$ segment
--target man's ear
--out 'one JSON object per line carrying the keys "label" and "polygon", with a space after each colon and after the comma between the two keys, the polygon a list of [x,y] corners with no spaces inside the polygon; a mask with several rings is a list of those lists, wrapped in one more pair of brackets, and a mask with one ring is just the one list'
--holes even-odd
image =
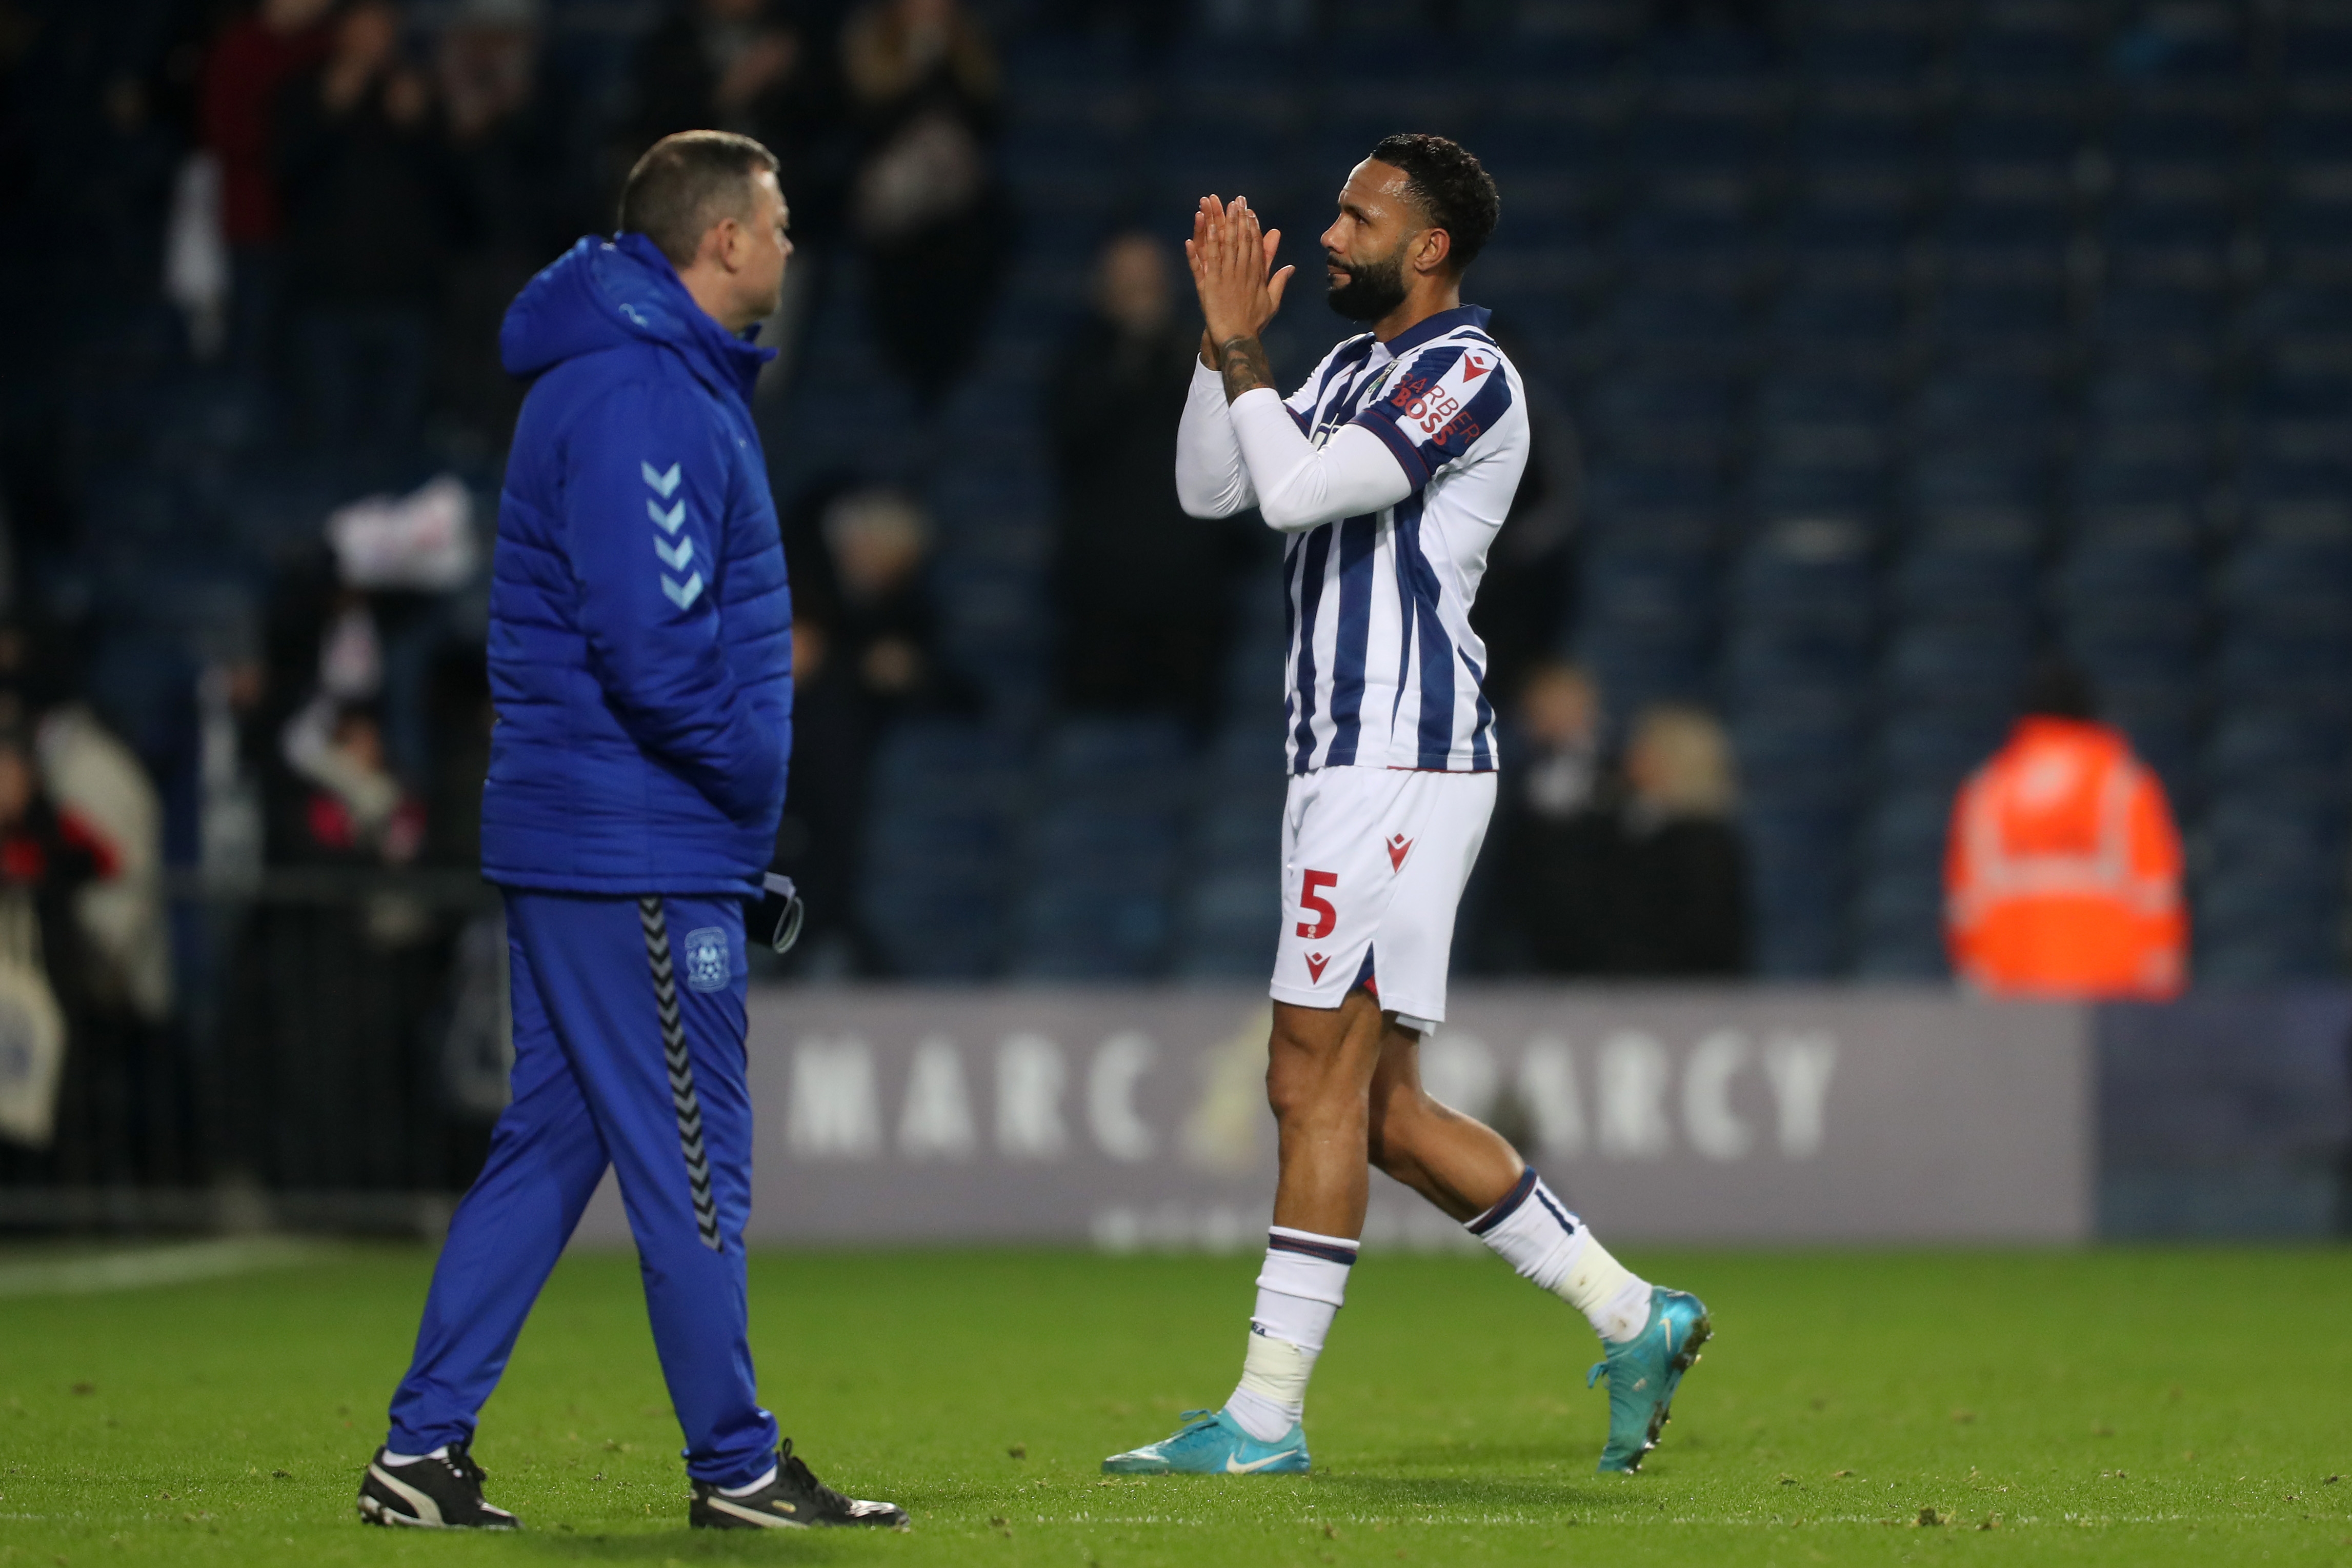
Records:
{"label": "man's ear", "polygon": [[1450,257],[1451,243],[1448,232],[1441,228],[1431,228],[1424,231],[1416,250],[1414,265],[1417,271],[1434,274],[1444,269]]}
{"label": "man's ear", "polygon": [[733,217],[723,217],[709,230],[712,256],[723,269],[730,272],[735,269],[737,242],[740,237],[743,226]]}

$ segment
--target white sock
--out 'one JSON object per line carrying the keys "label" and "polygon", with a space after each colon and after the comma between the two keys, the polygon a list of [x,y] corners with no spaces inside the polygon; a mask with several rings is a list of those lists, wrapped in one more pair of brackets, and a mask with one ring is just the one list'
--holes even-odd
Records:
{"label": "white sock", "polygon": [[1647,1321],[1651,1286],[1622,1267],[1528,1168],[1503,1200],[1465,1226],[1521,1275],[1580,1310],[1603,1341],[1624,1342],[1639,1336]]}
{"label": "white sock", "polygon": [[383,1456],[383,1463],[396,1468],[415,1464],[425,1458],[440,1459],[446,1458],[447,1447],[444,1445],[425,1455],[396,1454],[387,1449]]}
{"label": "white sock", "polygon": [[1276,1226],[1270,1230],[1242,1379],[1223,1408],[1244,1431],[1263,1443],[1279,1440],[1301,1419],[1306,1385],[1344,1297],[1348,1276],[1360,1247],[1358,1241]]}
{"label": "white sock", "polygon": [[742,1498],[759,1490],[772,1483],[778,1473],[778,1467],[772,1464],[761,1477],[751,1483],[738,1488],[719,1488],[719,1495],[733,1498]]}

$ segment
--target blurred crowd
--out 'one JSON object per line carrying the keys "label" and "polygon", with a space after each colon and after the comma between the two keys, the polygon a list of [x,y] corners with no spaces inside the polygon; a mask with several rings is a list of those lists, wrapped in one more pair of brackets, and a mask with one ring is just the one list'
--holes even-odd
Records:
{"label": "blurred crowd", "polygon": [[[404,8],[397,0],[151,0],[109,20],[53,7],[10,13],[16,222],[52,202],[105,213],[81,257],[48,242],[53,284],[89,319],[48,322],[14,394],[5,477],[17,617],[48,670],[114,658],[83,605],[105,513],[59,409],[41,407],[37,378],[169,321],[163,359],[193,369],[198,399],[247,424],[249,467],[317,478],[306,499],[336,502],[325,532],[269,540],[254,602],[202,626],[171,675],[98,685],[158,799],[146,858],[234,882],[270,865],[467,866],[488,718],[478,649],[478,546],[520,388],[498,364],[498,320],[522,281],[580,236],[607,229],[614,191],[638,153],[667,132],[710,125],[755,135],[780,153],[798,254],[784,301],[761,339],[783,350],[761,395],[776,406],[814,299],[831,275],[852,276],[871,342],[923,420],[969,378],[1016,227],[993,152],[1003,88],[989,28],[957,0],[694,0],[641,10],[603,76],[564,57],[541,0],[467,0]],[[1170,247],[1139,229],[1104,246],[1089,301],[1055,353],[1041,415],[1058,481],[1049,584],[1058,631],[1054,697],[1068,713],[1171,713],[1204,735],[1218,718],[1234,601],[1267,566],[1255,530],[1191,523],[1178,513],[1165,472],[1198,331]],[[920,498],[850,465],[783,501],[800,616],[801,739],[781,853],[816,894],[817,929],[851,921],[868,758],[899,716],[980,711],[987,699],[940,651],[928,571],[935,529]],[[1546,437],[1480,605],[1500,692],[1529,683],[1530,743],[1583,756],[1584,781],[1519,802],[1510,830],[1543,841],[1560,824],[1564,888],[1659,838],[1653,795],[1726,816],[1728,752],[1715,734],[1713,786],[1647,789],[1645,759],[1675,746],[1635,740],[1622,770],[1600,763],[1590,681],[1580,741],[1552,721],[1574,671],[1538,670],[1568,611],[1576,483],[1573,436],[1555,399],[1538,411]],[[1512,963],[1570,972],[1738,970],[1738,931],[1594,942],[1548,929],[1554,896],[1521,888],[1491,900]],[[1163,42],[1181,9],[1066,5],[1044,25],[1124,26]],[[1682,734],[1707,722],[1693,711],[1644,718],[1639,733]],[[1703,868],[1738,906],[1737,853]],[[870,947],[845,930],[850,968],[873,967]],[[1615,914],[1577,917],[1621,935],[1633,928]]]}
{"label": "blurred crowd", "polygon": [[[619,181],[643,149],[671,131],[716,125],[756,135],[782,155],[799,263],[766,342],[784,348],[761,402],[782,390],[810,302],[829,274],[853,278],[887,369],[928,409],[967,373],[1013,229],[991,153],[1001,83],[987,32],[953,0],[688,0],[583,20],[537,0],[153,0],[89,9],[19,0],[0,6],[0,194],[12,349],[0,389],[0,983],[11,1005],[0,1134],[59,1152],[138,1151],[156,1170],[58,1170],[80,1179],[168,1177],[205,1092],[231,1048],[268,1053],[353,1016],[369,975],[407,966],[421,983],[378,1020],[398,1060],[494,1110],[504,1086],[469,1084],[501,954],[470,879],[491,721],[481,644],[483,571],[502,453],[523,388],[499,363],[499,319],[527,278],[582,236],[608,231]],[[927,517],[898,491],[845,479],[793,507],[807,742],[793,785],[822,821],[856,823],[862,759],[893,711],[972,702],[931,649]],[[817,836],[841,886],[854,874],[855,836]],[[385,894],[386,869],[422,892]]]}
{"label": "blurred crowd", "polygon": [[[1012,196],[1002,33],[1114,30],[1148,54],[1189,26],[1295,38],[1329,22],[1328,7],[1061,1],[1013,12],[947,0],[141,0],[77,10],[58,0],[0,0],[0,261],[12,349],[0,388],[0,990],[52,1037],[78,1040],[48,1116],[169,1121],[200,1095],[180,1066],[235,1042],[283,1057],[352,1014],[353,973],[413,964],[373,1019],[456,1103],[496,1106],[501,949],[470,871],[492,715],[482,661],[483,570],[503,449],[522,391],[497,357],[501,312],[530,275],[583,236],[604,232],[625,170],[659,136],[700,126],[751,133],[779,153],[796,250],[757,397],[795,585],[798,734],[778,856],[811,895],[799,973],[894,973],[860,891],[880,754],[903,725],[962,721],[1035,734],[1035,712],[1014,718],[941,599],[947,535],[965,529],[965,555],[1026,549],[1021,471],[981,501],[1002,514],[992,533],[950,514],[940,463],[885,463],[831,447],[841,405],[899,409],[875,445],[947,443],[985,479],[990,442],[1034,445],[1052,492],[1035,510],[1046,649],[1042,698],[1054,718],[1167,721],[1206,757],[1276,694],[1261,645],[1274,566],[1265,530],[1182,518],[1168,469],[1200,330],[1167,228],[1132,209],[1087,218],[1090,277],[1054,274],[1048,315],[1030,298],[1011,346],[997,325],[1028,226],[1066,216]],[[1611,977],[1731,977],[1752,971],[1751,877],[1730,739],[1702,707],[1617,697],[1574,663],[1582,461],[1566,402],[1535,374],[1528,391],[1535,455],[1476,604],[1506,737],[1506,786],[1460,937],[1466,972]],[[823,301],[850,301],[880,388],[809,386],[811,340]],[[1752,26],[1754,6],[1651,6],[1660,26]],[[0,1093],[0,1131],[43,1132]],[[1443,26],[1462,6],[1387,6]],[[1029,366],[1005,395],[990,353]],[[113,1147],[169,1149],[154,1127]]]}

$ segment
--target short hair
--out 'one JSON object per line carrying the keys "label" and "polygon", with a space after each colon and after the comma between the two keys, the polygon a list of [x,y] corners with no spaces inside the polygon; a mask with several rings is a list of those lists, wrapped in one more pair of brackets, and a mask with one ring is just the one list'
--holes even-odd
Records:
{"label": "short hair", "polygon": [[726,216],[743,216],[749,210],[747,182],[762,171],[774,172],[780,167],[775,154],[748,135],[700,129],[665,136],[638,159],[626,177],[620,200],[617,226],[621,232],[643,234],[675,265],[682,268],[691,263],[708,229]]}
{"label": "short hair", "polygon": [[1450,240],[1449,262],[1457,276],[1473,262],[1490,238],[1499,218],[1500,202],[1496,184],[1476,158],[1458,143],[1444,137],[1424,133],[1402,133],[1383,138],[1370,153],[1371,159],[1395,166],[1407,176],[1409,193],[1432,226],[1446,230]]}

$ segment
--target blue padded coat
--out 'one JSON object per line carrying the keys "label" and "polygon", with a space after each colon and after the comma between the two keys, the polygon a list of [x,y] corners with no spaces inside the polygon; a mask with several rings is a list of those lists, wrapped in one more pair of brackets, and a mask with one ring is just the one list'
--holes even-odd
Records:
{"label": "blue padded coat", "polygon": [[639,235],[583,240],[531,280],[507,312],[499,342],[506,369],[532,381],[519,418],[499,506],[488,657],[497,717],[482,808],[483,874],[500,886],[585,893],[755,894],[772,855],[784,793],[792,706],[790,598],[780,531],[748,395],[771,353],[731,335],[697,306],[659,249]]}

